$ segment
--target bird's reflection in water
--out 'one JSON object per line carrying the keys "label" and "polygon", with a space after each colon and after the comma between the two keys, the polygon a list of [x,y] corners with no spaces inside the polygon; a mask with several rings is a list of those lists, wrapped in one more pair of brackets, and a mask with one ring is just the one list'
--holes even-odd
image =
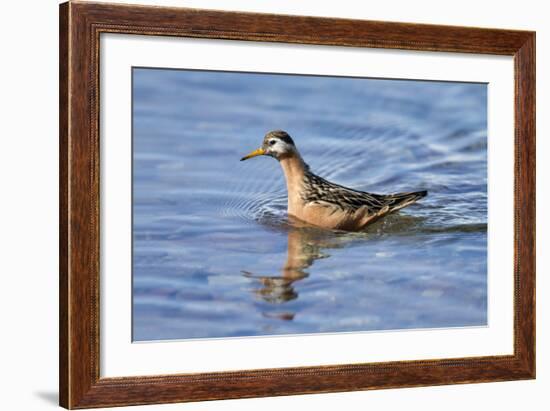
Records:
{"label": "bird's reflection in water", "polygon": [[381,221],[374,223],[367,231],[353,233],[349,232],[320,229],[308,225],[297,220],[290,220],[291,224],[288,228],[288,239],[287,258],[278,275],[265,275],[242,270],[243,275],[256,281],[259,286],[253,289],[253,293],[263,301],[270,303],[272,310],[262,312],[263,317],[276,318],[283,320],[293,320],[296,313],[289,310],[277,310],[284,303],[298,298],[298,293],[294,287],[295,283],[309,276],[307,269],[313,265],[316,260],[329,257],[326,250],[347,247],[353,243],[360,244],[371,238],[384,234],[403,235],[420,232],[425,218],[406,215],[392,215]]}
{"label": "bird's reflection in water", "polygon": [[[288,229],[287,258],[281,269],[280,274],[274,275],[266,275],[253,273],[249,271],[242,271],[244,276],[255,280],[260,286],[253,289],[253,293],[263,301],[276,305],[284,303],[298,298],[298,293],[293,284],[309,276],[307,270],[316,260],[329,257],[322,249],[340,247],[343,239],[331,231],[305,226],[296,222]],[[270,311],[261,313],[266,317],[284,320],[293,320],[296,313],[288,311]]]}

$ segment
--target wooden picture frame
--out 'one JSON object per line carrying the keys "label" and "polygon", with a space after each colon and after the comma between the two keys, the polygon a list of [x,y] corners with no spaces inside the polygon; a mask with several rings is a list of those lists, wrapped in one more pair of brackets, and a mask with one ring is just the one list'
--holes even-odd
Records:
{"label": "wooden picture frame", "polygon": [[[60,5],[60,331],[60,405],[67,408],[83,408],[330,392],[528,379],[535,378],[535,32],[308,17],[198,10],[193,9],[70,2]],[[99,261],[100,245],[99,194],[99,53],[101,33],[123,33],[127,34],[277,42],[445,52],[478,53],[513,56],[515,67],[515,136],[514,355],[307,367],[170,375],[146,377],[100,378],[99,361],[100,346],[99,331]]]}

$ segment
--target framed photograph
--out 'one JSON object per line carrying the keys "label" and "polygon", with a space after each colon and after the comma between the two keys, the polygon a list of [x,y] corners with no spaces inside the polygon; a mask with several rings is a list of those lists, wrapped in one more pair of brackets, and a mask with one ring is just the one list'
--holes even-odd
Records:
{"label": "framed photograph", "polygon": [[535,32],[214,11],[178,8],[71,2],[60,5],[60,404],[69,409],[528,379],[535,378]]}

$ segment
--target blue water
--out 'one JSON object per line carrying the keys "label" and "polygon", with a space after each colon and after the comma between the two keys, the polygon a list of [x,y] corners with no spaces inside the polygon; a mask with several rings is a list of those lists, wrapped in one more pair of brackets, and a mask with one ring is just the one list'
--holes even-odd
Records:
{"label": "blue water", "polygon": [[[428,328],[487,325],[487,90],[484,84],[455,83],[151,69],[133,69],[133,340],[153,340]],[[357,189],[379,193],[428,189],[428,197],[356,234],[293,226],[286,217],[286,192],[283,176],[276,159],[262,157],[239,163],[241,156],[258,147],[266,131],[279,128],[288,131],[313,171],[329,180]]]}

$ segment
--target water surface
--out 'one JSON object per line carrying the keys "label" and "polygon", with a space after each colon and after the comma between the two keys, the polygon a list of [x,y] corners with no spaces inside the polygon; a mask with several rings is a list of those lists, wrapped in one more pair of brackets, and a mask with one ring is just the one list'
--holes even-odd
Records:
{"label": "water surface", "polygon": [[[485,84],[343,78],[134,68],[133,81],[133,340],[178,339],[474,326],[487,324],[487,92]],[[355,234],[295,225],[286,215],[286,192],[282,172],[276,160],[265,157],[239,162],[241,156],[258,147],[266,131],[282,128],[291,134],[313,172],[338,183],[369,192],[382,193],[428,189],[429,197]]]}

